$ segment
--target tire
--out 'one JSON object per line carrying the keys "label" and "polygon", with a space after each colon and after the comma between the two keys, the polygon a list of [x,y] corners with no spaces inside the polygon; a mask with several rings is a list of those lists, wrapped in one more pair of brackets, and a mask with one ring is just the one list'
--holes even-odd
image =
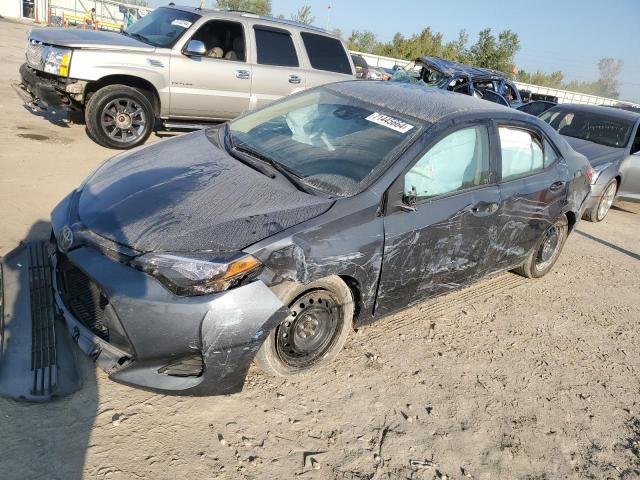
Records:
{"label": "tire", "polygon": [[601,222],[606,216],[615,198],[617,191],[617,181],[613,178],[607,185],[603,191],[603,195],[597,205],[584,213],[583,218],[594,223]]}
{"label": "tire", "polygon": [[[527,259],[521,266],[513,271],[527,278],[540,278],[549,272],[556,262],[559,257],[568,234],[568,222],[566,216],[563,216],[547,228],[532,250]],[[548,240],[551,244],[545,244]],[[553,249],[549,250],[550,246]]]}
{"label": "tire", "polygon": [[107,148],[120,149],[129,149],[137,146],[145,142],[153,130],[155,122],[153,108],[148,98],[138,89],[118,84],[105,86],[92,95],[87,104],[85,112],[85,119],[88,132],[94,141]]}
{"label": "tire", "polygon": [[286,377],[314,370],[332,361],[342,348],[352,327],[354,312],[353,296],[348,286],[336,275],[306,285],[302,285],[290,293],[288,305],[291,314],[272,330],[256,356],[255,361],[259,368],[273,376]]}

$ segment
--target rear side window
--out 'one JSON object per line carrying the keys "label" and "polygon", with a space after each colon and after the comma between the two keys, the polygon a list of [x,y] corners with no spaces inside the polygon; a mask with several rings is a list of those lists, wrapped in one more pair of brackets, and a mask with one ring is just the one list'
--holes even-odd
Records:
{"label": "rear side window", "polygon": [[351,66],[346,52],[341,42],[337,39],[321,35],[304,32],[301,34],[311,65],[315,69],[322,70],[351,75],[352,73]]}
{"label": "rear side window", "polygon": [[541,141],[537,136],[530,132],[525,130],[516,128],[500,127],[499,132],[502,162],[502,180],[507,180],[527,175],[544,169],[544,156],[543,145]]}
{"label": "rear side window", "polygon": [[257,63],[265,65],[288,66],[298,67],[299,64],[295,48],[290,33],[284,30],[279,30],[261,27],[254,27],[257,47]]}
{"label": "rear side window", "polygon": [[441,140],[428,150],[406,174],[404,184],[404,193],[406,197],[413,193],[419,198],[428,198],[467,189],[487,183],[489,178],[489,141],[487,128],[483,126],[478,126],[455,131]]}

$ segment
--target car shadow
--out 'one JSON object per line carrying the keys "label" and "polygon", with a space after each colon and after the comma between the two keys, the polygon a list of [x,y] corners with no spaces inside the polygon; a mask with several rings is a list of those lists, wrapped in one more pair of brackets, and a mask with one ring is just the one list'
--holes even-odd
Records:
{"label": "car shadow", "polygon": [[23,108],[33,115],[44,119],[48,121],[52,124],[64,128],[70,128],[70,123],[72,123],[70,119],[67,111],[63,109],[56,110],[50,109],[45,110],[36,108],[32,108],[25,104],[24,103]]}
{"label": "car shadow", "polygon": [[[0,397],[0,435],[2,450],[0,457],[0,479],[27,479],[60,478],[73,480],[83,478],[85,458],[97,414],[98,396],[95,366],[89,359],[80,354],[79,350],[72,344],[81,380],[81,389],[73,394],[42,403],[33,403]],[[49,222],[39,221],[32,226],[22,242],[37,240],[46,240],[49,236],[51,229]],[[11,331],[6,331],[6,338],[10,338]],[[60,377],[65,374],[64,370],[59,372]],[[27,284],[19,288],[30,288]],[[67,334],[66,330],[60,334]]]}
{"label": "car shadow", "polygon": [[576,229],[576,233],[584,237],[594,241],[629,256],[636,260],[640,260],[640,254],[635,253],[604,240]]}

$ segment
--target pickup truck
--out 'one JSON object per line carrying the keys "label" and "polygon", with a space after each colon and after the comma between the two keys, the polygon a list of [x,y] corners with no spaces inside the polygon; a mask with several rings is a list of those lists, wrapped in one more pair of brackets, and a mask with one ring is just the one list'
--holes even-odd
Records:
{"label": "pickup truck", "polygon": [[25,63],[20,67],[21,85],[31,106],[60,108],[65,107],[84,112],[87,130],[94,141],[109,148],[128,149],[143,143],[155,128],[157,120],[168,128],[183,128],[209,122],[226,121],[281,97],[321,84],[355,78],[355,71],[350,55],[340,39],[319,28],[290,21],[240,12],[171,6],[158,8],[120,32],[50,28],[34,29],[29,35]]}

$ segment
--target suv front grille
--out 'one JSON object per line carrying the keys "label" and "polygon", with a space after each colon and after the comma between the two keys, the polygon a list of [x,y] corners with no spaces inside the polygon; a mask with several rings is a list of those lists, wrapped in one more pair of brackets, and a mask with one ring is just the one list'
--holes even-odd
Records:
{"label": "suv front grille", "polygon": [[62,299],[66,306],[76,318],[100,338],[108,342],[110,335],[107,316],[105,310],[109,302],[107,298],[97,284],[81,270],[74,265],[63,254],[58,254],[58,281]]}
{"label": "suv front grille", "polygon": [[44,48],[42,44],[35,42],[29,41],[27,46],[26,53],[26,59],[28,64],[32,67],[37,69],[41,68],[42,58]]}

